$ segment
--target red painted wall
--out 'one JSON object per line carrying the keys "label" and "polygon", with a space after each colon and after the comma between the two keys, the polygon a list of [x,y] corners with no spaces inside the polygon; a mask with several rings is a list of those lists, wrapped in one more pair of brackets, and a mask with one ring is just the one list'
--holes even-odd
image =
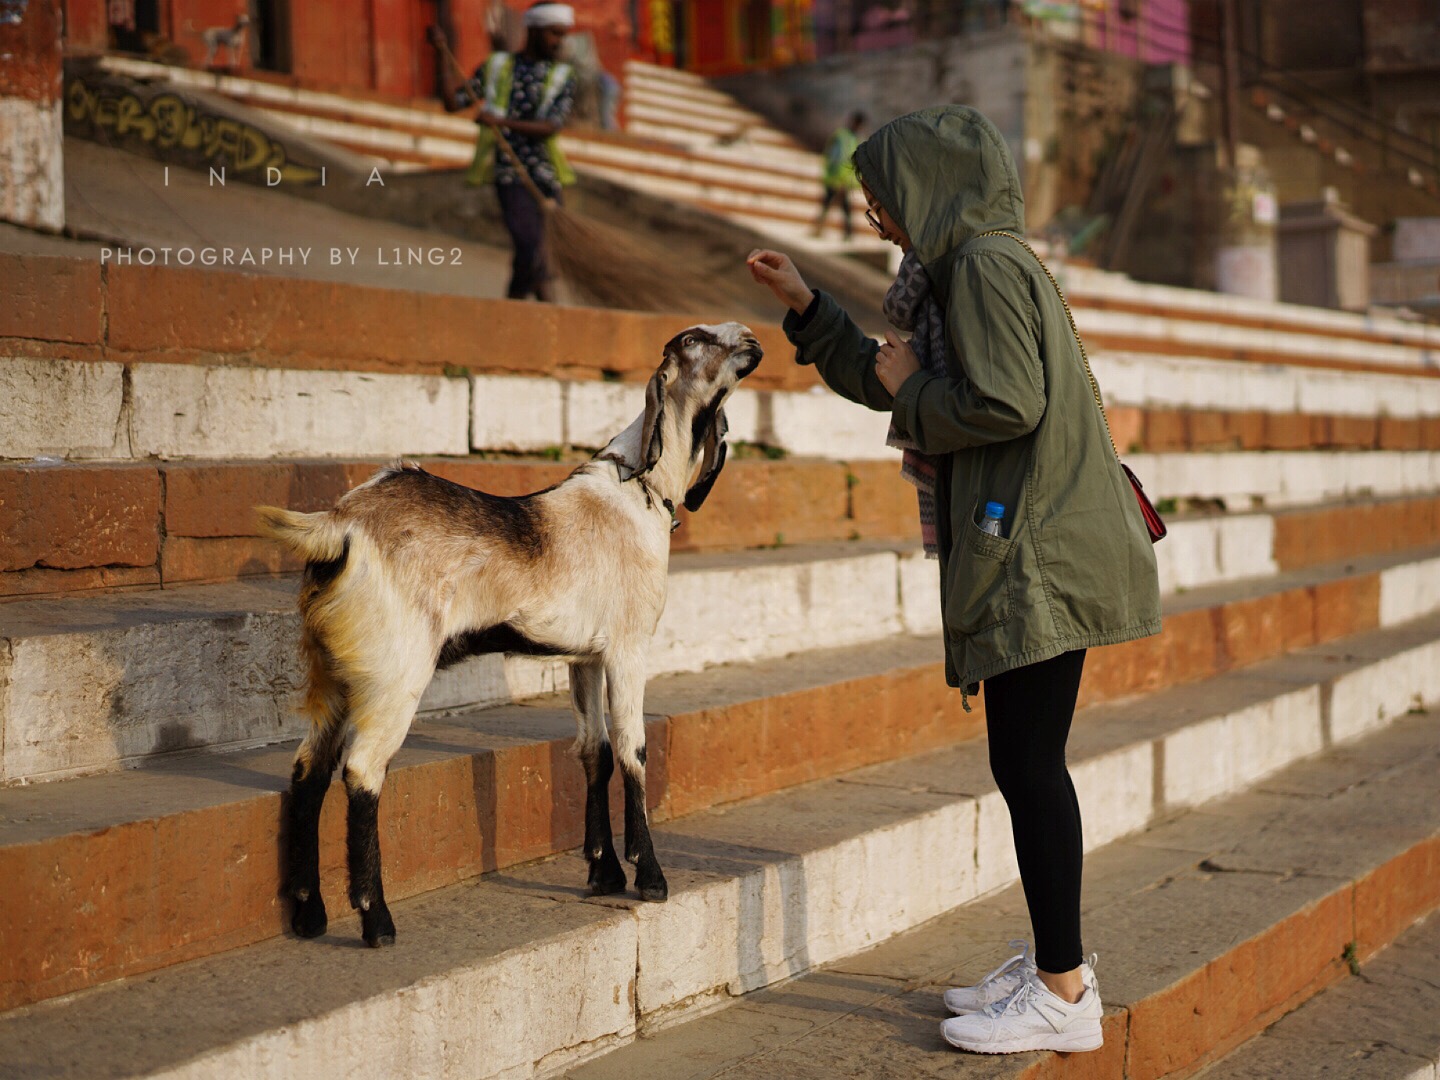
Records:
{"label": "red painted wall", "polygon": [[[294,82],[318,88],[367,91],[407,98],[432,96],[435,85],[435,58],[424,31],[437,20],[437,0],[292,0],[290,38]],[[191,63],[198,68],[206,55],[201,32],[208,27],[230,25],[248,6],[247,0],[160,0],[162,32],[190,53]],[[633,52],[628,0],[571,0],[576,9],[578,31],[592,34],[603,66],[619,78],[625,61]],[[490,53],[484,4],[473,0],[451,0],[452,46],[467,73]],[[67,48],[72,52],[103,51],[108,45],[106,0],[65,0]],[[513,2],[517,22],[528,0]],[[32,0],[31,9],[37,4],[58,4],[62,0]],[[518,49],[524,39],[511,42]]]}
{"label": "red painted wall", "polygon": [[6,60],[0,67],[0,97],[47,103],[58,101],[61,95],[61,14],[59,0],[31,0],[24,12],[22,20],[18,25],[0,25],[0,56]]}
{"label": "red painted wall", "polygon": [[[370,89],[372,85],[372,50],[369,0],[326,0],[322,2],[291,3],[292,74],[302,83],[316,87]],[[175,0],[189,4],[198,0]]]}
{"label": "red painted wall", "polygon": [[65,0],[63,7],[65,22],[65,37],[67,50],[75,52],[100,52],[106,49],[108,42],[108,32],[105,0]]}

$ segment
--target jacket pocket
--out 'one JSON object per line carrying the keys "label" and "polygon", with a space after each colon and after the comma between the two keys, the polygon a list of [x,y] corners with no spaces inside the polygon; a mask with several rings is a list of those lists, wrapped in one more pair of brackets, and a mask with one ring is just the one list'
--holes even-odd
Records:
{"label": "jacket pocket", "polygon": [[958,548],[953,556],[944,614],[947,631],[964,636],[971,636],[1002,624],[1011,617],[1013,606],[1013,590],[1011,566],[1017,547],[1017,541],[984,533],[967,518]]}

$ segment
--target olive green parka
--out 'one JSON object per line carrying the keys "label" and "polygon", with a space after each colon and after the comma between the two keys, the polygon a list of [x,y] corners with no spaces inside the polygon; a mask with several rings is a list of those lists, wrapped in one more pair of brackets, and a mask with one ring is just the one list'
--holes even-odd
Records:
{"label": "olive green parka", "polygon": [[[861,179],[910,239],[931,280],[933,297],[944,313],[947,339],[946,376],[917,371],[892,398],[874,373],[877,343],[862,333],[832,298],[820,292],[806,319],[790,312],[785,325],[801,363],[814,363],[825,382],[839,394],[873,409],[892,412],[897,428],[938,461],[936,507],[947,682],[970,690],[983,679],[1068,652],[1152,635],[1161,629],[1156,559],[1131,486],[1119,465],[1061,300],[1041,265],[1014,238],[978,234],[1000,229],[1023,235],[1023,197],[1010,153],[995,127],[971,107],[943,106],[906,115],[887,124],[858,147],[853,160]],[[1005,504],[1004,535],[997,538],[978,529],[987,500]]]}

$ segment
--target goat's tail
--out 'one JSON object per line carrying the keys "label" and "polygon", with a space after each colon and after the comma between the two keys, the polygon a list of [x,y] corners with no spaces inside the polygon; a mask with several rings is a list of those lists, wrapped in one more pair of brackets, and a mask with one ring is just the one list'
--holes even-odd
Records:
{"label": "goat's tail", "polygon": [[311,562],[330,562],[340,558],[345,549],[346,531],[344,525],[332,511],[304,513],[269,506],[258,506],[256,510],[260,534],[284,543]]}

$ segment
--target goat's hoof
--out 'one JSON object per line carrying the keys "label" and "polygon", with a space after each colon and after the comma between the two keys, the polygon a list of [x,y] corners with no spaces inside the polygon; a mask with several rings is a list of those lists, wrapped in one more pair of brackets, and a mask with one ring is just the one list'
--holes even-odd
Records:
{"label": "goat's hoof", "polygon": [[637,880],[636,884],[640,899],[649,902],[665,902],[668,898],[668,885],[663,876],[658,876],[656,880],[643,882]]}
{"label": "goat's hoof", "polygon": [[612,857],[608,862],[597,862],[591,866],[588,883],[591,896],[611,895],[625,891],[627,881],[625,874],[618,861]]}
{"label": "goat's hoof", "polygon": [[361,910],[363,940],[371,947],[376,948],[395,944],[396,933],[394,924],[387,907],[382,903],[373,905],[369,910]]}
{"label": "goat's hoof", "polygon": [[317,937],[325,933],[328,925],[327,912],[322,898],[318,892],[312,892],[305,900],[295,899],[291,922],[292,929],[297,936],[308,939]]}

